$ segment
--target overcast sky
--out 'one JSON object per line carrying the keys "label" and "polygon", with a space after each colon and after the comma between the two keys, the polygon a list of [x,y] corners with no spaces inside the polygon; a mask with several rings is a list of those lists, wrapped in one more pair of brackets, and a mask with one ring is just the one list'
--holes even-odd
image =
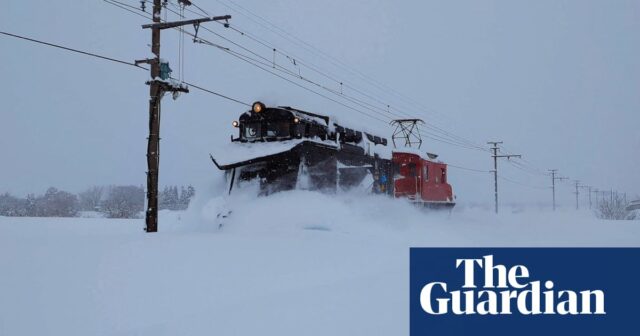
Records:
{"label": "overcast sky", "polygon": [[[232,25],[374,98],[377,102],[345,87],[343,93],[382,106],[378,101],[480,145],[491,140],[502,140],[510,153],[523,154],[527,164],[541,170],[557,167],[562,175],[596,186],[640,195],[640,1],[533,0],[529,1],[429,1],[335,0],[313,1],[287,0],[233,0],[278,27],[269,26],[226,0],[200,1],[195,2],[212,15],[232,14]],[[148,101],[147,73],[137,69],[59,50],[0,35],[0,154],[0,190],[20,195],[43,192],[49,185],[75,192],[95,184],[145,184]],[[150,32],[139,27],[147,20],[103,1],[7,1],[0,12],[0,30],[131,61],[149,57]],[[202,188],[215,171],[207,153],[229,139],[231,124],[246,107],[194,89],[174,102],[169,96],[163,100],[160,184],[191,184]],[[390,135],[391,129],[386,125],[298,87],[250,65],[214,47],[193,43],[186,37],[184,79],[246,102],[258,100],[337,116]],[[500,180],[501,195],[504,202],[550,202],[549,177],[524,171],[501,161],[501,175],[522,185]],[[460,201],[492,202],[492,175],[451,168],[449,176]],[[481,170],[492,169],[490,154],[426,139],[424,148],[451,164]],[[208,28],[268,59],[273,59],[273,50],[220,25],[209,22]],[[161,53],[178,70],[178,32],[164,31]],[[329,88],[339,90],[339,83],[300,66],[301,74]],[[247,52],[207,31],[200,31],[202,37],[238,52]],[[568,207],[573,201],[570,186],[561,186],[558,198]],[[278,54],[276,62],[297,72],[291,61]],[[404,96],[362,78],[358,71]],[[295,40],[284,32],[297,36],[323,53]],[[137,7],[140,1],[120,0]]]}

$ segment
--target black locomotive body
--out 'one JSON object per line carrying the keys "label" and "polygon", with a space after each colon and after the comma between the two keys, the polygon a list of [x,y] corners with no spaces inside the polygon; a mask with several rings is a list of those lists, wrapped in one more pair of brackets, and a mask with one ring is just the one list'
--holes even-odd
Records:
{"label": "black locomotive body", "polygon": [[257,101],[250,111],[245,112],[234,125],[239,131],[237,139],[232,137],[232,142],[242,145],[259,147],[262,143],[277,143],[283,146],[277,150],[236,162],[221,162],[211,157],[218,168],[227,171],[231,177],[230,192],[235,180],[244,181],[259,179],[261,194],[267,194],[280,190],[305,189],[327,191],[350,188],[361,184],[367,175],[373,176],[372,189],[377,192],[391,192],[393,179],[389,176],[392,168],[391,161],[377,154],[380,148],[388,146],[386,139],[336,124],[328,117],[284,106],[276,107],[268,107]]}

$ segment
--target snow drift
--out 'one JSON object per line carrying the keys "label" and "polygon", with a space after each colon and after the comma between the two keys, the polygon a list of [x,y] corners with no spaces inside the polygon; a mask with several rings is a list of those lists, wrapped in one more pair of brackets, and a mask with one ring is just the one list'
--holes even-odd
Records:
{"label": "snow drift", "polygon": [[[408,259],[410,246],[640,246],[640,226],[638,221],[600,221],[589,212],[561,211],[556,213],[532,211],[495,215],[484,210],[456,208],[453,212],[425,212],[402,201],[356,191],[347,194],[331,195],[305,191],[282,192],[266,197],[256,197],[248,190],[228,197],[219,195],[224,183],[208,183],[208,192],[201,192],[187,212],[160,212],[160,232],[151,235],[143,232],[143,220],[117,220],[98,218],[55,219],[49,218],[0,218],[0,335],[189,335],[210,334],[233,335],[375,335],[408,334]],[[222,220],[216,215],[230,209],[232,215]]]}

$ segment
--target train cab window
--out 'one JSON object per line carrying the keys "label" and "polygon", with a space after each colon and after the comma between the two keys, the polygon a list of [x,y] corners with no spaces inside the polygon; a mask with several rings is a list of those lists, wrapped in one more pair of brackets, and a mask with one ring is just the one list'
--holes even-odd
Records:
{"label": "train cab window", "polygon": [[261,124],[259,123],[249,123],[244,125],[244,132],[243,134],[246,139],[250,140],[258,138],[261,136]]}
{"label": "train cab window", "polygon": [[266,136],[269,137],[289,137],[290,135],[290,126],[288,122],[268,122],[266,126]]}
{"label": "train cab window", "polygon": [[416,164],[414,163],[409,163],[407,164],[403,163],[396,166],[397,168],[393,169],[401,176],[397,176],[403,178],[416,177],[417,170],[416,169]]}
{"label": "train cab window", "polygon": [[424,181],[428,181],[429,179],[429,171],[428,166],[426,163],[423,167],[423,177]]}
{"label": "train cab window", "polygon": [[447,183],[446,180],[446,170],[445,168],[441,168],[441,182],[443,183]]}
{"label": "train cab window", "polygon": [[415,163],[409,163],[408,166],[408,177],[416,177],[417,172],[416,165]]}

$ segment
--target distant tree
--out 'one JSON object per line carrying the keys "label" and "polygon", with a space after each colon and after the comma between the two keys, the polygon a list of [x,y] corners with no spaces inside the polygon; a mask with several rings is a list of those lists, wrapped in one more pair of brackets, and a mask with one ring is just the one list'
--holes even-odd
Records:
{"label": "distant tree", "polygon": [[159,197],[159,209],[162,210],[162,209],[177,210],[180,206],[180,200],[177,186],[165,186],[162,192]]}
{"label": "distant tree", "polygon": [[183,185],[181,188],[180,198],[179,202],[180,206],[180,209],[183,210],[187,209],[189,204],[191,200],[195,195],[195,190],[193,186],[189,185],[186,189]]}
{"label": "distant tree", "polygon": [[631,220],[636,218],[636,212],[627,211],[626,207],[628,204],[621,195],[613,194],[610,199],[603,199],[598,205],[596,209],[596,216],[602,219],[623,220],[627,219]]}
{"label": "distant tree", "polygon": [[79,194],[80,208],[85,211],[94,211],[98,209],[104,193],[104,187],[100,186],[93,186],[84,191]]}
{"label": "distant tree", "polygon": [[173,186],[171,190],[171,199],[170,210],[178,210],[180,207],[180,198],[177,186]]}
{"label": "distant tree", "polygon": [[33,194],[28,194],[26,199],[25,210],[25,216],[32,217],[34,217],[38,215],[37,206],[37,197]]}
{"label": "distant tree", "polygon": [[109,218],[136,218],[139,213],[144,209],[144,198],[145,196],[143,187],[133,186],[114,186],[109,189],[107,197],[102,203],[100,210],[102,212]]}
{"label": "distant tree", "polygon": [[170,187],[166,186],[165,186],[158,196],[158,209],[161,210],[167,209],[169,208],[170,194]]}
{"label": "distant tree", "polygon": [[7,193],[0,195],[0,216],[26,216],[26,199],[17,198]]}
{"label": "distant tree", "polygon": [[37,216],[50,217],[73,217],[77,215],[79,208],[77,196],[68,192],[59,190],[51,186],[42,197],[36,199],[37,212]]}

